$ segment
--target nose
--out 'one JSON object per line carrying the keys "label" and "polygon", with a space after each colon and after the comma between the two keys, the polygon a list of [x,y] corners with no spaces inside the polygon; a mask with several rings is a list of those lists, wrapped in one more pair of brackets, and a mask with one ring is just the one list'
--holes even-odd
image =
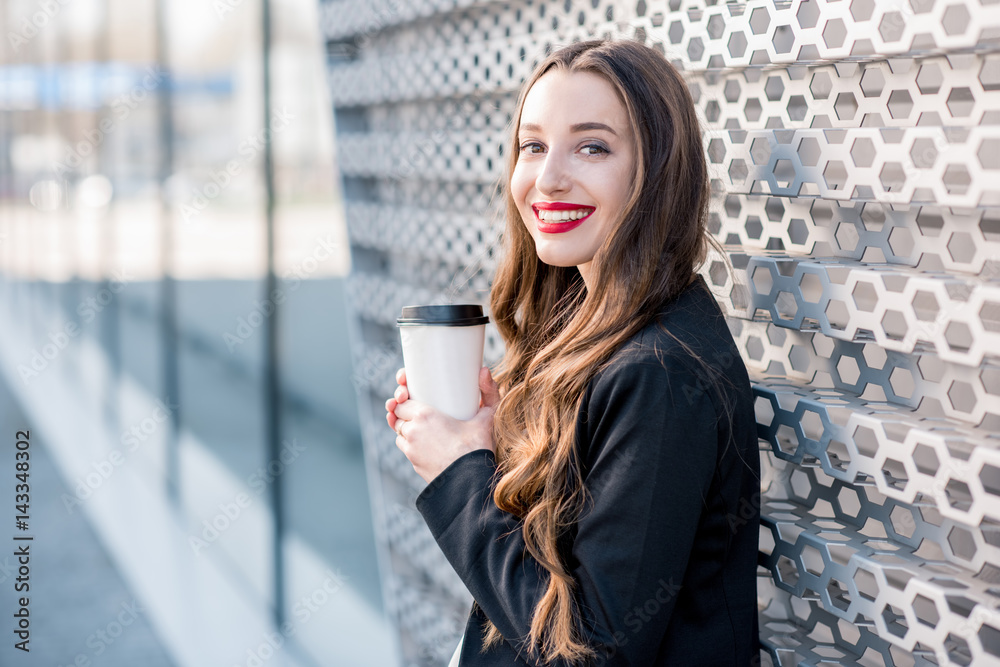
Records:
{"label": "nose", "polygon": [[557,152],[552,150],[547,154],[535,181],[535,187],[539,192],[547,195],[564,192],[570,189],[570,174],[564,157]]}

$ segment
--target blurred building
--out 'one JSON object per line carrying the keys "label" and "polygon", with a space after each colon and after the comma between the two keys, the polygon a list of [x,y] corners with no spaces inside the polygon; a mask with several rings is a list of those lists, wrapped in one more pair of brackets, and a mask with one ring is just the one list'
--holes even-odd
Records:
{"label": "blurred building", "polygon": [[[0,3],[0,375],[11,404],[3,432],[30,427],[38,465],[32,490],[38,590],[32,603],[37,622],[31,655],[23,656],[4,642],[0,663],[14,665],[73,664],[78,655],[103,665],[398,665],[395,634],[384,614],[346,317],[344,283],[351,262],[334,159],[333,123],[315,2],[271,2],[266,40],[262,3],[93,0],[45,3],[9,0]],[[116,604],[100,606],[110,589],[139,602],[150,648],[144,654],[135,629],[102,647],[92,633],[116,622]],[[62,535],[84,535],[82,516],[93,526],[94,541],[63,542]],[[0,601],[6,615],[13,589],[5,583]],[[13,498],[12,480],[3,479],[0,491]],[[43,478],[46,461],[60,474]],[[265,51],[270,71],[265,88]]]}

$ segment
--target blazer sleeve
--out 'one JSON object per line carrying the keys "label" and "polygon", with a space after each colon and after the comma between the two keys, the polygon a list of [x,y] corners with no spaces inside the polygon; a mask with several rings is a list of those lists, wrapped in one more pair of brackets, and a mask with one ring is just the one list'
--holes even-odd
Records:
{"label": "blazer sleeve", "polygon": [[[676,604],[715,466],[718,442],[716,409],[695,375],[681,364],[648,359],[612,365],[591,381],[576,424],[583,454],[584,483],[591,499],[578,521],[567,564],[577,584],[575,592],[582,617],[582,630],[590,645],[613,665],[641,665],[653,663]],[[518,518],[497,508],[491,497],[497,465],[492,451],[482,450],[460,456],[418,495],[416,505],[444,553],[484,613],[513,647],[521,648],[529,632],[535,606],[546,588],[549,573],[527,552]]]}

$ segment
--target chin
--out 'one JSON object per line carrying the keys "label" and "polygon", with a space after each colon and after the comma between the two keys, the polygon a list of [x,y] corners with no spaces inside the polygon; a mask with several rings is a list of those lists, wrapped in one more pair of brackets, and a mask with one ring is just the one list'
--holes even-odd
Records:
{"label": "chin", "polygon": [[539,260],[543,263],[550,266],[564,268],[576,266],[583,261],[578,261],[575,259],[567,259],[563,257],[553,257],[544,253],[538,253],[537,255]]}

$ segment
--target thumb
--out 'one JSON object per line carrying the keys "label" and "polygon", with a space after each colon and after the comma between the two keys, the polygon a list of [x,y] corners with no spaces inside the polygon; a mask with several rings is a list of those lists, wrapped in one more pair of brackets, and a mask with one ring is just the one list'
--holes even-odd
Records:
{"label": "thumb", "polygon": [[500,399],[499,389],[491,374],[490,370],[487,366],[483,366],[480,370],[479,381],[479,385],[482,395],[482,402],[484,407],[495,407]]}

